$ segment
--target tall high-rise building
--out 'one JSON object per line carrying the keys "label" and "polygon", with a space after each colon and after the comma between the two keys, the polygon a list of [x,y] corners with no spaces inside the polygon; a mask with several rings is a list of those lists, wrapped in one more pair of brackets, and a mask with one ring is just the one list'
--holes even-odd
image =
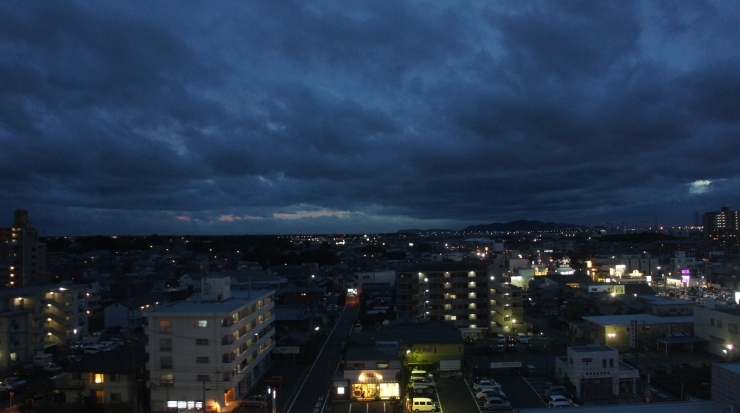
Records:
{"label": "tall high-rise building", "polygon": [[730,211],[729,204],[724,204],[719,212],[707,212],[703,214],[703,237],[705,242],[711,245],[726,248],[735,248],[740,247],[740,211]]}
{"label": "tall high-rise building", "polygon": [[49,282],[49,275],[47,269],[46,244],[40,242],[38,230],[30,225],[28,210],[16,210],[14,214],[14,221],[12,227],[0,227],[0,288],[13,288],[34,285],[41,285]]}

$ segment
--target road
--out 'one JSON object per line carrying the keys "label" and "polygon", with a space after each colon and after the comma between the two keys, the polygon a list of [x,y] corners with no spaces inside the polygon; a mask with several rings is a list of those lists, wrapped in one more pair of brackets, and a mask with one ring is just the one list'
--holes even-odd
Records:
{"label": "road", "polygon": [[341,360],[343,342],[351,330],[359,308],[359,301],[348,298],[347,302],[316,360],[307,373],[295,396],[282,413],[320,413],[326,403],[331,385],[331,381],[335,374]]}

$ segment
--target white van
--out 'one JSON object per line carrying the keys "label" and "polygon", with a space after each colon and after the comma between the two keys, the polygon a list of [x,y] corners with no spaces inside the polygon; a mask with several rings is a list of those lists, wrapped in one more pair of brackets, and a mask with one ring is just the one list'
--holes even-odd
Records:
{"label": "white van", "polygon": [[517,333],[517,339],[519,343],[523,344],[527,344],[529,343],[528,336],[524,333]]}
{"label": "white van", "polygon": [[436,406],[433,401],[429,398],[414,398],[412,404],[412,409],[411,409],[414,413],[423,412],[433,412],[437,410]]}

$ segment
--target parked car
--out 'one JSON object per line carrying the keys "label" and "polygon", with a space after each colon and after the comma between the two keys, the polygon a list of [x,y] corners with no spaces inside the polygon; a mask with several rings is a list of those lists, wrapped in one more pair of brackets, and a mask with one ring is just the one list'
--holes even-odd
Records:
{"label": "parked car", "polygon": [[268,402],[268,398],[264,395],[255,395],[247,397],[243,400],[241,404],[247,406],[251,406],[264,407],[266,406]]}
{"label": "parked car", "polygon": [[428,378],[418,377],[412,377],[411,380],[411,384],[425,384],[429,386],[430,387],[434,387],[436,384],[434,380]]}
{"label": "parked car", "polygon": [[556,404],[561,405],[565,403],[570,406],[574,405],[573,404],[572,400],[569,399],[563,395],[555,394],[554,395],[548,396],[547,395],[548,399],[546,402],[549,407],[555,407]]}
{"label": "parked car", "polygon": [[55,363],[49,363],[44,366],[44,371],[50,372],[54,372],[59,371],[63,369],[59,364]]}
{"label": "parked car", "polygon": [[489,397],[499,397],[503,399],[505,399],[505,394],[499,389],[501,388],[483,388],[476,393],[476,398],[482,400],[483,400]]}
{"label": "parked car", "polygon": [[511,411],[511,406],[508,401],[506,401],[499,397],[490,397],[486,399],[486,400],[483,406],[483,410],[496,411]]}
{"label": "parked car", "polygon": [[58,364],[62,366],[68,366],[82,360],[79,356],[73,355],[63,356],[59,361]]}
{"label": "parked car", "polygon": [[11,390],[14,390],[22,387],[26,385],[27,381],[19,378],[17,377],[8,377],[0,383],[0,387]]}
{"label": "parked car", "polygon": [[10,372],[13,376],[18,377],[24,379],[32,379],[37,376],[37,372],[32,363],[27,363],[25,364],[17,365],[10,370]]}
{"label": "parked car", "polygon": [[86,354],[97,354],[98,352],[105,351],[103,347],[98,345],[94,345],[88,344],[83,347],[83,353]]}
{"label": "parked car", "polygon": [[483,388],[490,388],[497,389],[495,388],[501,389],[500,385],[494,381],[489,379],[480,379],[482,380],[475,381],[473,384],[473,388],[477,391]]}
{"label": "parked car", "polygon": [[564,401],[560,400],[556,401],[555,401],[548,406],[551,408],[562,408],[573,407],[577,407],[578,405],[571,402]]}
{"label": "parked car", "polygon": [[83,342],[76,342],[72,344],[71,344],[69,349],[72,350],[80,350],[83,348],[84,344]]}
{"label": "parked car", "polygon": [[547,389],[545,394],[548,395],[554,392],[565,392],[566,390],[565,386],[559,385],[553,385]]}

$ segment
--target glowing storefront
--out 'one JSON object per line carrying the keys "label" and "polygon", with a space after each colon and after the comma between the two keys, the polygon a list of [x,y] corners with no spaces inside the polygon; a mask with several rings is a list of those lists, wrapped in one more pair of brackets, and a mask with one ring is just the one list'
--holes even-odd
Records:
{"label": "glowing storefront", "polygon": [[347,349],[344,378],[349,388],[345,397],[358,400],[390,399],[392,397],[400,397],[400,385],[397,379],[402,365],[398,343],[394,342],[377,342],[373,345],[365,346],[353,346]]}

